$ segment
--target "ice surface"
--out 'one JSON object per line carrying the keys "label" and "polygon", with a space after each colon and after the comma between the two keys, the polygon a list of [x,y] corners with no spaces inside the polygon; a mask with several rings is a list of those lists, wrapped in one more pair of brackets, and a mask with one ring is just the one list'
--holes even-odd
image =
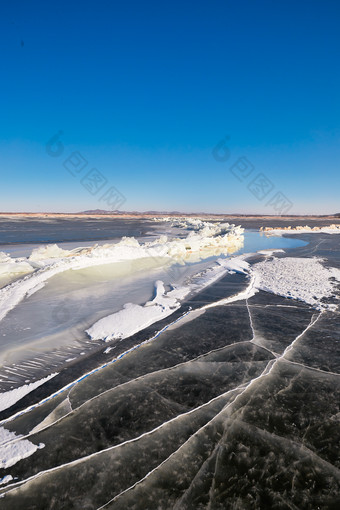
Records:
{"label": "ice surface", "polygon": [[[154,319],[156,311],[175,308],[176,320],[168,318],[134,338],[121,338],[101,347],[103,364],[90,371],[87,356],[81,377],[66,386],[63,378],[52,380],[53,394],[6,419],[3,447],[27,441],[36,449],[33,457],[23,458],[0,473],[0,478],[12,477],[11,484],[0,488],[2,507],[7,510],[22,508],[99,508],[150,510],[169,508],[184,510],[195,508],[337,508],[340,483],[338,449],[339,356],[337,346],[340,321],[338,312],[333,313],[340,268],[339,251],[335,236],[312,237],[311,244],[295,251],[294,255],[265,250],[255,256],[242,256],[208,262],[212,267],[200,266],[200,274],[179,265],[185,276],[174,290],[163,276],[153,272],[154,292],[139,300],[134,293],[132,300],[140,326],[144,320]],[[68,293],[76,283],[76,275],[65,286],[69,275],[61,275],[27,301],[39,303],[50,293],[53,297],[59,287]],[[107,330],[111,334],[121,326],[133,329],[133,313],[119,323],[119,311],[113,305]],[[16,451],[5,456],[5,463],[16,460]],[[205,289],[198,294],[185,296],[188,289]],[[198,227],[193,222],[186,227],[195,234]],[[2,323],[17,315],[20,307]],[[183,297],[186,301],[182,309],[178,308]],[[85,270],[88,285],[91,271]],[[47,445],[40,451],[35,445]]]}
{"label": "ice surface", "polygon": [[[130,303],[125,304],[123,309],[116,313],[101,319],[86,331],[93,340],[97,340],[101,339],[107,341],[118,339],[126,338],[134,334],[152,324],[170,315],[180,307],[180,301],[184,299],[193,290],[201,290],[205,287],[210,285],[227,273],[237,272],[246,274],[249,269],[249,265],[244,259],[246,256],[237,257],[230,259],[218,259],[216,264],[199,274],[194,276],[186,287],[180,287],[166,293],[164,289],[164,284],[160,281],[156,282],[156,297],[151,301],[142,306]],[[228,302],[243,299],[252,295],[255,291],[253,283],[254,277],[251,283],[251,289],[249,289],[239,295],[229,298]]]}

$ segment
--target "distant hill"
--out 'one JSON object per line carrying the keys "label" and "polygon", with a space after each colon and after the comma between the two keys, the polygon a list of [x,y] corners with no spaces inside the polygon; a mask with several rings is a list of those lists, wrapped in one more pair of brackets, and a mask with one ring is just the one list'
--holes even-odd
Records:
{"label": "distant hill", "polygon": [[82,211],[76,214],[96,215],[109,214],[122,214],[122,212],[117,210],[111,211],[104,210],[100,209],[96,209],[94,210],[90,210]]}
{"label": "distant hill", "polygon": [[[98,215],[137,216],[142,216],[146,215],[151,216],[188,216],[186,217],[195,216],[211,216],[222,217],[226,216],[243,218],[252,217],[274,217],[272,218],[286,217],[286,215],[280,216],[282,215],[247,214],[233,213],[218,213],[196,212],[186,213],[179,211],[162,211],[158,210],[136,211],[107,210],[99,209],[92,210],[85,210],[74,214],[83,215]],[[335,214],[326,215],[287,215],[290,218],[298,218],[302,217],[307,219],[312,217],[317,218],[340,218],[340,213]]]}
{"label": "distant hill", "polygon": [[[96,214],[100,215],[101,214],[123,214],[121,215],[127,214],[160,215],[168,214],[171,215],[181,215],[185,214],[179,211],[160,211],[154,210],[142,211],[127,211],[113,210],[115,211],[108,210],[96,209],[94,210],[87,210],[76,213],[79,214]],[[206,213],[191,213],[194,214],[208,214]]]}

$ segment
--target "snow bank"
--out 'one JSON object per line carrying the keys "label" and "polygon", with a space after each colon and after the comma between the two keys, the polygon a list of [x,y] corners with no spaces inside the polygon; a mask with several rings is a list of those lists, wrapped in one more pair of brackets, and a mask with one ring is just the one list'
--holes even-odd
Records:
{"label": "snow bank", "polygon": [[19,461],[23,459],[28,457],[34,453],[39,449],[43,448],[45,446],[42,442],[39,445],[35,445],[26,439],[20,440],[21,435],[17,436],[14,432],[9,431],[3,427],[0,427],[0,468],[6,469],[14,465]]}
{"label": "snow bank", "polygon": [[305,226],[299,226],[293,227],[289,226],[281,228],[279,227],[274,228],[272,227],[261,227],[259,230],[267,234],[273,235],[277,235],[279,236],[283,234],[310,233],[319,233],[336,234],[340,234],[340,224],[333,224],[324,227],[320,226],[311,227],[307,225]]}
{"label": "snow bank", "polygon": [[54,373],[40,380],[25,385],[3,393],[0,393],[0,412],[10,407],[26,395],[52,378],[59,374],[58,373]]}

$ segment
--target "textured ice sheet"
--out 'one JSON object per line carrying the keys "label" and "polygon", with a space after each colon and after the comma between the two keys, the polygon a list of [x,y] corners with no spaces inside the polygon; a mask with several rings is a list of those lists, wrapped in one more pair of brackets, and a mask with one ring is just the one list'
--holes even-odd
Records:
{"label": "textured ice sheet", "polygon": [[[261,291],[261,271],[256,268],[257,259],[230,261],[229,274],[197,296],[192,320],[179,320],[174,328],[166,328],[153,340],[79,382],[62,395],[60,400],[46,402],[25,415],[10,419],[6,425],[11,430],[28,434],[27,440],[45,447],[0,473],[0,477],[13,476],[12,485],[0,491],[6,495],[1,501],[5,510],[27,507],[44,510],[48,508],[104,508],[141,510],[211,508],[336,508],[340,485],[339,466],[336,454],[339,442],[338,425],[339,376],[335,373],[339,327],[338,314],[322,308],[326,285],[331,282],[325,263],[319,260],[308,282],[318,294],[313,305],[307,303],[309,295],[305,287],[293,300],[286,297],[287,281],[292,287],[302,271],[294,257],[266,253],[268,265],[282,282],[283,296],[277,295],[278,288]],[[233,279],[233,292],[229,292],[228,279]],[[338,260],[332,244],[333,261]],[[277,266],[279,260],[286,260],[286,264]],[[336,284],[332,285],[332,294],[337,292]],[[121,342],[122,347],[128,343],[126,339]]]}

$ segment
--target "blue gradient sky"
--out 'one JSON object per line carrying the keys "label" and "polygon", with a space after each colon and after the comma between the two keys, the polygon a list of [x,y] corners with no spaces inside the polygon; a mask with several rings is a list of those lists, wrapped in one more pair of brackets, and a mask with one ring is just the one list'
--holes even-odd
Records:
{"label": "blue gradient sky", "polygon": [[[95,168],[126,197],[125,210],[166,210],[255,213],[276,213],[268,202],[280,190],[292,203],[291,213],[340,213],[340,103],[339,99],[340,81],[340,2],[336,0],[255,0],[194,2],[124,1],[45,2],[12,0],[1,5],[0,42],[2,59],[0,145],[1,193],[0,211],[76,211],[106,207],[101,197],[105,187],[93,196],[80,183],[81,175],[73,177],[62,164],[73,151],[79,151],[88,162],[86,171]],[[263,200],[256,199],[247,186],[258,173],[264,174],[275,187]],[[230,166],[243,156],[254,166],[253,175],[241,183],[230,171]],[[46,153],[46,142],[60,130],[64,151],[58,158]],[[226,162],[217,162],[212,155],[213,148],[227,134],[230,157]]]}

